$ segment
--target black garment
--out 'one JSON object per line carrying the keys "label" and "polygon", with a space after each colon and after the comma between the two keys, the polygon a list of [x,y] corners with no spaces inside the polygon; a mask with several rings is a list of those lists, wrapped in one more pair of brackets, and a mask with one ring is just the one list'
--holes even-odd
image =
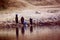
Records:
{"label": "black garment", "polygon": [[21,17],[21,23],[24,24],[24,17]]}
{"label": "black garment", "polygon": [[18,16],[17,13],[15,19],[16,23],[18,23]]}
{"label": "black garment", "polygon": [[33,23],[32,18],[30,18],[30,23],[32,26]]}

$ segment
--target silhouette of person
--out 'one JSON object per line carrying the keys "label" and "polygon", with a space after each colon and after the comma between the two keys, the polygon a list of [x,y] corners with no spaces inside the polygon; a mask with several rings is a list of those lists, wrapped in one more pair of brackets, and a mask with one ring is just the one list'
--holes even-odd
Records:
{"label": "silhouette of person", "polygon": [[21,17],[21,23],[24,24],[24,17]]}
{"label": "silhouette of person", "polygon": [[33,26],[30,27],[30,32],[33,32]]}
{"label": "silhouette of person", "polygon": [[24,21],[24,29],[28,28],[27,27],[27,23],[28,22]]}
{"label": "silhouette of person", "polygon": [[30,18],[30,23],[32,26],[33,22],[32,20],[34,19]]}
{"label": "silhouette of person", "polygon": [[18,16],[17,13],[15,19],[16,23],[18,23]]}

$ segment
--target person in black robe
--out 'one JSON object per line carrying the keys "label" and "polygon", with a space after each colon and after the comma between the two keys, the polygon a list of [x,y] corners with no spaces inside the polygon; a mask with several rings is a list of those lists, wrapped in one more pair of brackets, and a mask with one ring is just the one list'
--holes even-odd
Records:
{"label": "person in black robe", "polygon": [[32,26],[33,22],[32,20],[34,19],[30,18],[30,23]]}
{"label": "person in black robe", "polygon": [[15,19],[16,23],[18,23],[18,16],[17,13]]}
{"label": "person in black robe", "polygon": [[21,24],[24,24],[24,17],[21,17]]}

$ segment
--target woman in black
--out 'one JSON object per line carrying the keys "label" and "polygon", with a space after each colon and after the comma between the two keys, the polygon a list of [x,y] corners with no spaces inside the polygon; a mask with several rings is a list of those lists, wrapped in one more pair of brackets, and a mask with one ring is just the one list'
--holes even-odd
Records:
{"label": "woman in black", "polygon": [[24,17],[21,17],[21,23],[24,24]]}
{"label": "woman in black", "polygon": [[30,18],[30,23],[32,26],[33,23],[32,18]]}

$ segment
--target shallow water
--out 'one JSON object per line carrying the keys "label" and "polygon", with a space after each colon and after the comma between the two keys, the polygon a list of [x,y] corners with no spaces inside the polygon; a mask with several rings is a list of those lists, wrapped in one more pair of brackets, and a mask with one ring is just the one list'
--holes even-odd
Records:
{"label": "shallow water", "polygon": [[[60,26],[56,25],[54,26],[47,26],[35,27],[33,28],[33,32],[30,32],[30,28],[28,26],[27,29],[25,31],[24,36],[21,32],[21,28],[19,28],[19,38],[17,39],[22,40],[60,40]],[[16,40],[16,29],[15,28],[12,28],[8,29],[1,29],[0,32],[0,39],[3,40]]]}

